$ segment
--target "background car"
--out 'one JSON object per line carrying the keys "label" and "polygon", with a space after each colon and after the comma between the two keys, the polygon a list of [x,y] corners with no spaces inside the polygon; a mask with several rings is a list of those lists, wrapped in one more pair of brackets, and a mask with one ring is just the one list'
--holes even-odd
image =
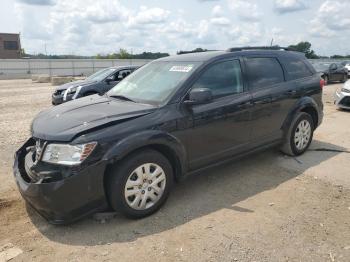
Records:
{"label": "background car", "polygon": [[335,105],[339,108],[346,109],[350,109],[350,81],[347,81],[344,85],[344,86],[337,90],[335,94]]}
{"label": "background car", "polygon": [[348,70],[348,77],[350,77],[350,61],[345,61],[343,63],[342,61],[342,65]]}
{"label": "background car", "polygon": [[340,63],[320,62],[318,63],[314,63],[313,65],[315,69],[321,76],[325,81],[325,84],[336,81],[344,82],[347,80],[348,76],[348,69],[347,69]]}
{"label": "background car", "polygon": [[56,105],[72,100],[86,96],[94,94],[103,94],[108,91],[123,79],[134,71],[139,67],[137,66],[122,66],[118,67],[112,67],[101,70],[95,73],[83,80],[71,82],[57,87],[55,91],[52,96],[52,104]]}

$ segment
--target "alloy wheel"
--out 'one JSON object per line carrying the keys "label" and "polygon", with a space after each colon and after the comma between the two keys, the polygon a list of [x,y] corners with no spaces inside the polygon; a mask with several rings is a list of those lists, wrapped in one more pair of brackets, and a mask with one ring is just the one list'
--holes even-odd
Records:
{"label": "alloy wheel", "polygon": [[294,138],[294,143],[297,149],[301,151],[305,149],[307,146],[309,142],[311,135],[311,127],[310,122],[304,119],[298,125],[295,131]]}

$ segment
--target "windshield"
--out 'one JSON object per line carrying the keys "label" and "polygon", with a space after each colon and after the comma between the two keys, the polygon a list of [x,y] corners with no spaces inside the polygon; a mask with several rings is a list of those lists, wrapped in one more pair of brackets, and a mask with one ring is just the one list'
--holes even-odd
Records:
{"label": "windshield", "polygon": [[329,68],[330,64],[331,63],[317,63],[313,64],[313,65],[315,69],[320,71],[327,70]]}
{"label": "windshield", "polygon": [[106,68],[108,69],[105,69],[98,71],[87,78],[86,79],[86,80],[93,81],[100,81],[104,79],[115,71],[115,69],[110,68]]}
{"label": "windshield", "polygon": [[161,105],[165,102],[175,93],[177,89],[192,73],[202,63],[198,62],[188,62],[154,61],[144,66],[136,71],[113,88],[106,94],[109,96],[124,96],[134,101],[138,102]]}

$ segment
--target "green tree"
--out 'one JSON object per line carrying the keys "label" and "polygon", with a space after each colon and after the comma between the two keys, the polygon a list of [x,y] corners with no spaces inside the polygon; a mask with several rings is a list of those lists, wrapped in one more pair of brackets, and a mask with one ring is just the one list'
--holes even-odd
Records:
{"label": "green tree", "polygon": [[315,54],[314,50],[311,49],[311,43],[306,41],[307,42],[301,42],[295,45],[290,45],[288,48],[293,50],[305,53],[305,56],[310,59],[318,58],[319,57]]}
{"label": "green tree", "polygon": [[133,57],[128,53],[126,49],[120,48],[119,53],[119,58],[122,59],[129,59]]}

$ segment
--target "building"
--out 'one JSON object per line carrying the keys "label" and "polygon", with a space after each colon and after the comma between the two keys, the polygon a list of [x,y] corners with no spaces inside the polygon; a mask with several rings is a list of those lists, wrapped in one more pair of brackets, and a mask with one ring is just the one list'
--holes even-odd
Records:
{"label": "building", "polygon": [[21,54],[20,34],[2,33],[0,33],[0,59],[13,59],[20,58]]}

